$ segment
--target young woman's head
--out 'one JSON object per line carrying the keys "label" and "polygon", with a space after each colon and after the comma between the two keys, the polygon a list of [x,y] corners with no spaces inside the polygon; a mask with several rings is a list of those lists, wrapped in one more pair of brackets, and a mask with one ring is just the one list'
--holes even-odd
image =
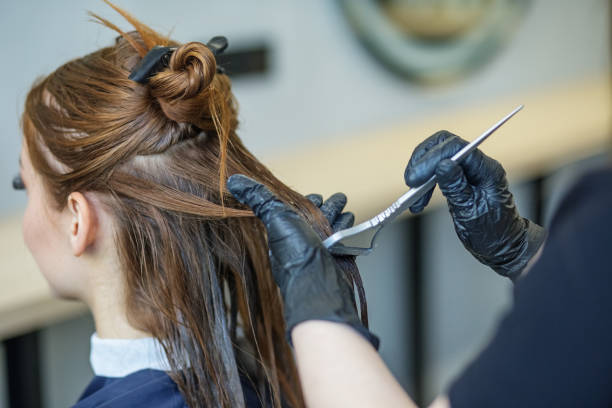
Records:
{"label": "young woman's head", "polygon": [[[246,373],[278,407],[282,400],[295,407],[303,404],[291,351],[286,341],[281,301],[269,269],[263,225],[223,189],[227,175],[243,173],[265,184],[297,209],[325,235],[330,227],[308,201],[282,184],[244,147],[236,134],[237,114],[228,77],[217,72],[214,54],[202,43],[175,44],[117,9],[135,28],[136,32],[122,33],[115,44],[69,62],[35,84],[28,95],[23,116],[24,142],[21,156],[22,174],[30,197],[24,220],[24,237],[41,270],[58,296],[84,300],[98,314],[123,313],[132,330],[160,339],[172,368],[172,375],[190,406],[243,406],[239,373]],[[144,86],[127,78],[132,68],[154,45],[177,46],[167,66]],[[357,269],[348,261],[347,279],[355,279]],[[117,30],[110,22],[99,20]]]}

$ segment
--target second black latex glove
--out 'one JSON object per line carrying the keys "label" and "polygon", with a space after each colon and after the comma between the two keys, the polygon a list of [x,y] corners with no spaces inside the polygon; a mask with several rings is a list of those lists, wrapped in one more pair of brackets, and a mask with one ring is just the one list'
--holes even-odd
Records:
{"label": "second black latex glove", "polygon": [[[514,280],[523,270],[545,240],[545,230],[536,224],[520,216],[508,187],[505,170],[497,161],[485,155],[479,150],[475,150],[458,165],[449,159],[467,144],[466,141],[447,131],[440,131],[424,141],[414,151],[405,172],[405,181],[408,186],[415,187],[425,182],[435,173],[439,186],[447,201],[457,234],[466,248],[474,257],[500,274]],[[411,211],[416,213],[422,211],[431,197],[433,190],[411,207]]]}
{"label": "second black latex glove", "polygon": [[364,328],[356,310],[353,288],[343,277],[332,256],[322,244],[321,240],[311,226],[290,207],[278,199],[268,188],[243,175],[233,175],[228,180],[227,185],[228,189],[238,201],[249,206],[264,225],[267,231],[271,269],[282,296],[288,337],[295,325],[308,320],[325,320],[348,324],[360,333],[377,348],[378,344],[377,338]]}
{"label": "second black latex glove", "polygon": [[341,193],[335,193],[326,200],[324,202],[321,194],[308,194],[306,197],[312,204],[318,208],[331,226],[333,233],[352,227],[355,219],[354,214],[350,212],[342,212],[347,202],[347,198],[345,194]]}

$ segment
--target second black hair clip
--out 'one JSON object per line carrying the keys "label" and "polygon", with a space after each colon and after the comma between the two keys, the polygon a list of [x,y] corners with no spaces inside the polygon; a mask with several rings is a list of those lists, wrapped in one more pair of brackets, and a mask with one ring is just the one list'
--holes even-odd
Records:
{"label": "second black hair clip", "polygon": [[[171,55],[178,48],[176,47],[155,46],[150,50],[134,68],[128,77],[129,79],[142,84],[147,84],[150,78],[167,67],[168,67]],[[228,48],[228,41],[226,37],[222,36],[215,36],[205,44],[216,57]],[[217,73],[225,73],[224,69],[217,64]]]}

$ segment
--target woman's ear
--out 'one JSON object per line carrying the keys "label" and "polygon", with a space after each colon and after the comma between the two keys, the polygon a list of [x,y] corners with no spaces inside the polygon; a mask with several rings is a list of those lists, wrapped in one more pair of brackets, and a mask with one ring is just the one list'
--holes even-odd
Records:
{"label": "woman's ear", "polygon": [[68,197],[67,206],[71,214],[69,228],[70,242],[74,256],[78,257],[83,254],[88,247],[95,242],[98,225],[96,210],[92,202],[88,200],[85,195],[79,192],[73,192]]}

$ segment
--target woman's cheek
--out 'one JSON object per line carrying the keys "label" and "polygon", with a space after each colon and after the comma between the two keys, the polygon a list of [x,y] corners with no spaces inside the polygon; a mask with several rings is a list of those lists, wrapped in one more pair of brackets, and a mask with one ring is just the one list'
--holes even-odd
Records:
{"label": "woman's cheek", "polygon": [[32,206],[29,200],[24,213],[22,224],[22,228],[23,238],[26,245],[30,252],[36,260],[37,247],[36,249],[36,230],[35,232],[36,223],[34,219],[33,221],[34,214],[31,207]]}
{"label": "woman's cheek", "polygon": [[40,271],[47,281],[52,290],[56,296],[66,297],[62,276],[60,270],[59,259],[60,255],[51,245],[58,240],[59,237],[51,237],[51,228],[47,223],[50,221],[44,216],[45,212],[42,207],[36,205],[37,203],[30,198],[23,217],[22,227],[24,242],[32,255]]}

